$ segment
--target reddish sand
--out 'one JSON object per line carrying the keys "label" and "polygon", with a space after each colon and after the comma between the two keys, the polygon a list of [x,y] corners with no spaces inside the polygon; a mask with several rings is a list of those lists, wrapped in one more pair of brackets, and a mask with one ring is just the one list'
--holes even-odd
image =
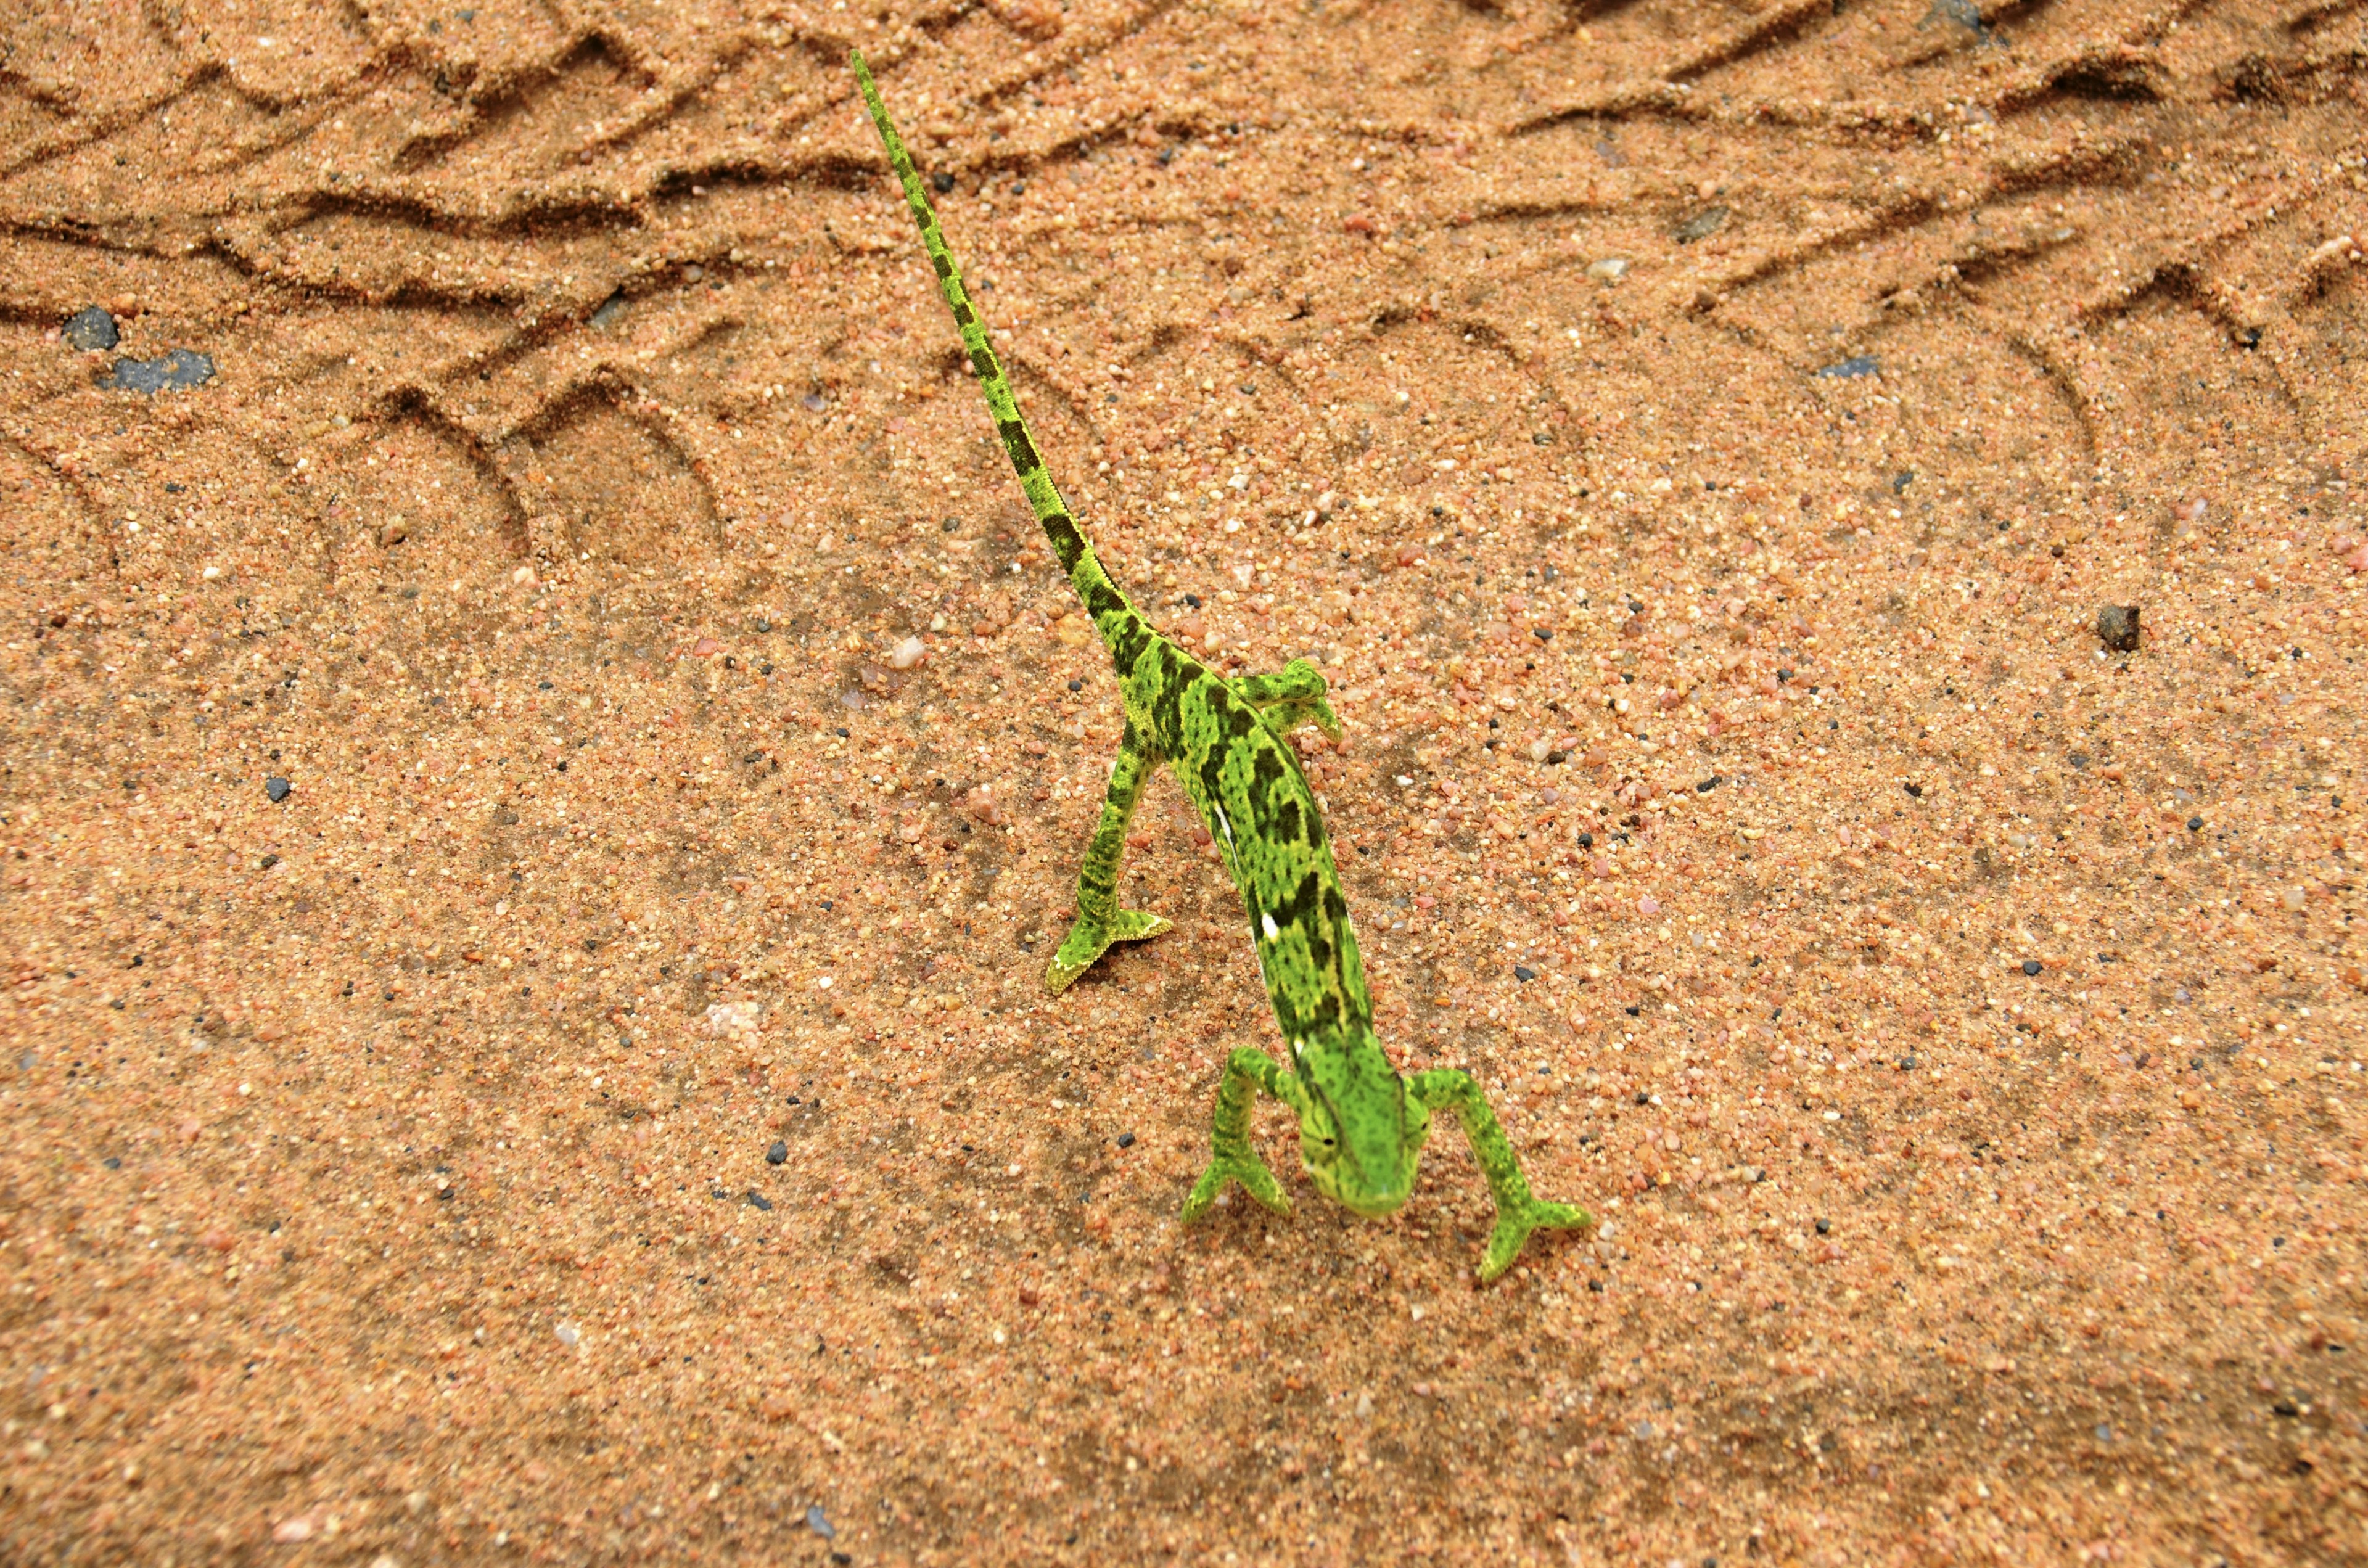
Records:
{"label": "reddish sand", "polygon": [[[2000,4],[1077,6],[255,7],[17,6],[0,41],[0,913],[10,974],[0,1076],[0,1560],[27,1562],[1909,1562],[2325,1563],[2365,1554],[2361,816],[2368,437],[2368,13],[2344,0],[2173,7]],[[1068,495],[1120,582],[1227,669],[1320,661],[1349,739],[1309,747],[1393,1051],[1485,1078],[1541,1188],[1600,1217],[1475,1290],[1487,1196],[1452,1129],[1401,1217],[1363,1223],[1314,1194],[1274,1107],[1258,1125],[1297,1207],[1177,1226],[1227,1049],[1276,1042],[1232,890],[1165,779],[1139,817],[1127,896],[1179,922],[1051,1002],[1038,993],[1117,736],[1114,684],[1004,464],[843,62],[870,52]],[[211,358],[205,384],[151,394],[100,385],[178,348]],[[2135,649],[2104,647],[2099,611],[2137,606]]]}

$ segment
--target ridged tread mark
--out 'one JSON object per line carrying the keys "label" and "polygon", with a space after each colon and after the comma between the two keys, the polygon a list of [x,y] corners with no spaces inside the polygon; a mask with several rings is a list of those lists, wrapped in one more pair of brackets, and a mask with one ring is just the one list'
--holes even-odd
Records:
{"label": "ridged tread mark", "polygon": [[2034,334],[2009,328],[2000,332],[2001,341],[2040,372],[2071,413],[2079,434],[2084,465],[2093,470],[2099,455],[2099,414],[2073,367],[2057,349]]}

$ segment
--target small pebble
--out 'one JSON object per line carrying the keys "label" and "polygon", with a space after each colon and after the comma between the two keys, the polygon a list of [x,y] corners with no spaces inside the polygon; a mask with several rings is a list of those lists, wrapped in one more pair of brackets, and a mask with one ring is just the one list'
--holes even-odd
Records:
{"label": "small pebble", "polygon": [[769,1200],[753,1188],[746,1193],[746,1202],[761,1211],[770,1211],[774,1206]]}
{"label": "small pebble", "polygon": [[1673,237],[1680,244],[1691,244],[1717,232],[1726,222],[1731,210],[1723,205],[1716,205],[1705,209],[1684,221],[1673,232]]}
{"label": "small pebble", "polygon": [[216,367],[211,357],[187,348],[176,348],[153,360],[118,359],[109,374],[99,382],[105,387],[153,395],[164,391],[197,388],[216,376]]}
{"label": "small pebble", "polygon": [[563,1344],[572,1348],[576,1347],[581,1342],[581,1334],[576,1325],[570,1322],[561,1321],[555,1326],[554,1332]]}
{"label": "small pebble", "polygon": [[1131,1147],[1135,1142],[1135,1135],[1130,1131],[1120,1135],[1116,1141],[1117,1146],[1123,1149]]}
{"label": "small pebble", "polygon": [[102,307],[93,304],[77,312],[64,324],[63,334],[66,341],[76,349],[86,351],[112,349],[118,346],[120,335],[116,320]]}
{"label": "small pebble", "polygon": [[2109,606],[2099,609],[2096,619],[2096,632],[2103,647],[2110,652],[2135,652],[2140,647],[2139,608],[2135,606]]}
{"label": "small pebble", "polygon": [[2036,977],[2044,971],[2044,964],[2038,960],[2025,960],[2021,964],[2021,971],[2027,976]]}
{"label": "small pebble", "polygon": [[1615,284],[1622,280],[1630,269],[1631,264],[1627,258],[1617,256],[1606,256],[1590,263],[1586,273],[1591,278],[1606,284]]}
{"label": "small pebble", "polygon": [[765,1157],[768,1164],[778,1166],[785,1163],[788,1157],[788,1148],[785,1141],[776,1141],[768,1149]]}
{"label": "small pebble", "polygon": [[2197,815],[2188,819],[2186,825],[2190,832],[2201,832],[2204,825],[2204,819]]}
{"label": "small pebble", "polygon": [[291,788],[288,779],[279,776],[271,776],[266,779],[266,790],[268,800],[274,803],[282,801],[290,795]]}
{"label": "small pebble", "polygon": [[897,644],[888,655],[888,663],[891,668],[901,671],[911,668],[924,658],[927,649],[918,636],[908,636]]}
{"label": "small pebble", "polygon": [[1831,1223],[1828,1219],[1819,1218],[1815,1222],[1815,1228],[1817,1233],[1821,1235],[1829,1234],[1831,1228]]}
{"label": "small pebble", "polygon": [[1536,978],[1536,972],[1526,966],[1516,965],[1513,971],[1518,981],[1524,983],[1531,982]]}
{"label": "small pebble", "polygon": [[817,392],[810,392],[801,397],[802,405],[810,412],[820,413],[826,409],[827,403],[824,396]]}
{"label": "small pebble", "polygon": [[805,1516],[807,1526],[811,1531],[825,1540],[835,1540],[837,1532],[821,1506],[817,1504],[809,1506]]}
{"label": "small pebble", "polygon": [[1829,379],[1850,379],[1873,375],[1880,371],[1877,358],[1871,355],[1856,356],[1823,368],[1814,372],[1815,377]]}

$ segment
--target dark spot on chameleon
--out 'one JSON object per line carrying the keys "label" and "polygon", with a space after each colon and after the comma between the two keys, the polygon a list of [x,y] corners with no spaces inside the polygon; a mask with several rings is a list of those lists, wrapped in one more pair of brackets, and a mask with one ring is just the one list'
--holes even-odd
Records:
{"label": "dark spot on chameleon", "polygon": [[999,367],[991,350],[982,347],[972,353],[973,366],[983,380],[992,381],[999,377]]}
{"label": "dark spot on chameleon", "polygon": [[954,265],[950,256],[940,253],[932,257],[934,267],[941,280],[951,277],[954,269]]}
{"label": "dark spot on chameleon", "polygon": [[[1087,544],[1071,518],[1064,514],[1055,513],[1042,521],[1044,529],[1064,571],[1073,570],[1084,553]],[[1019,437],[1024,446],[1026,439],[1024,433]]]}
{"label": "dark spot on chameleon", "polygon": [[[966,300],[956,300],[951,308],[959,325],[966,326],[975,324],[976,319],[974,312]],[[974,366],[978,362],[983,351],[974,350],[973,355]],[[987,373],[982,369],[982,374]]]}
{"label": "dark spot on chameleon", "polygon": [[[1016,420],[998,422],[999,434],[1017,469],[1023,476],[1031,473],[1042,466],[1022,422]],[[1072,527],[1069,531],[1072,537],[1076,537]]]}

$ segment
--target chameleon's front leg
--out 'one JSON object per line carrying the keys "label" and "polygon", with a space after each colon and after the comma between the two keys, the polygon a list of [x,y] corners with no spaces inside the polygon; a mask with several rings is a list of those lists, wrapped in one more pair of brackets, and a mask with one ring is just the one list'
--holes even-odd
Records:
{"label": "chameleon's front leg", "polygon": [[1484,1283],[1495,1279],[1509,1267],[1533,1229],[1582,1227],[1593,1223],[1589,1213],[1574,1206],[1539,1199],[1532,1196],[1515,1153],[1478,1085],[1464,1072],[1435,1069],[1408,1078],[1408,1090],[1429,1108],[1453,1108],[1489,1185],[1497,1217],[1479,1273]]}
{"label": "chameleon's front leg", "polygon": [[1059,994],[1084,973],[1114,941],[1145,939],[1171,929],[1170,920],[1144,912],[1121,910],[1117,904],[1115,891],[1127,825],[1155,762],[1130,722],[1125,729],[1098,828],[1080,869],[1076,919],[1048,965],[1043,983],[1048,994]]}
{"label": "chameleon's front leg", "polygon": [[1326,684],[1317,668],[1304,657],[1292,660],[1282,670],[1265,675],[1235,677],[1227,682],[1236,695],[1261,710],[1261,717],[1278,735],[1285,735],[1304,724],[1314,723],[1328,737],[1338,742],[1344,731],[1326,699]]}
{"label": "chameleon's front leg", "polygon": [[1212,1160],[1189,1194],[1180,1217],[1188,1225],[1206,1212],[1227,1180],[1238,1180],[1256,1200],[1277,1212],[1289,1213],[1291,1205],[1276,1179],[1253,1149],[1249,1140],[1250,1111],[1258,1089],[1292,1107],[1304,1119],[1306,1113],[1306,1095],[1297,1080],[1254,1047],[1238,1047],[1228,1056],[1212,1126]]}

